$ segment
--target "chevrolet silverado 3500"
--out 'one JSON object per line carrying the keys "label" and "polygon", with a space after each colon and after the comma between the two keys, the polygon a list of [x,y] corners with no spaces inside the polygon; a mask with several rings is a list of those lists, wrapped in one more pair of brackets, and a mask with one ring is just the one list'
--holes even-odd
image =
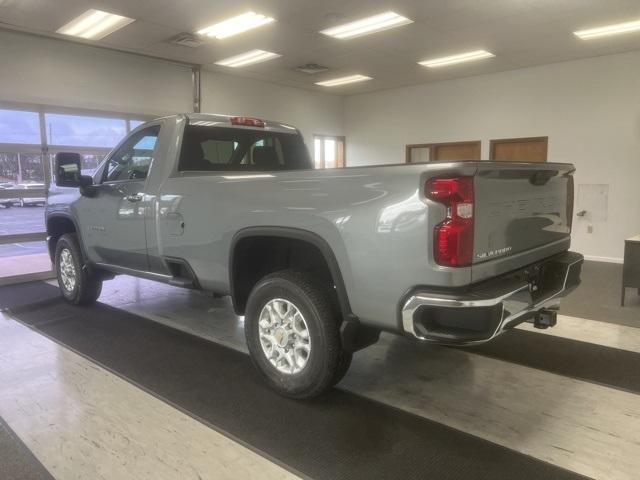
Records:
{"label": "chevrolet silverado 3500", "polygon": [[48,242],[62,294],[70,303],[85,304],[97,300],[103,281],[119,273],[230,296],[236,313],[244,317],[245,334],[252,360],[266,381],[279,393],[296,398],[315,397],[340,380],[348,369],[354,352],[375,342],[382,330],[440,344],[465,345],[488,341],[525,320],[543,328],[554,325],[560,299],[579,284],[582,256],[569,251],[573,201],[573,165],[556,163],[463,162],[411,164],[315,170],[299,131],[290,125],[251,118],[204,114],[168,115],[137,127],[106,158],[92,176],[82,175],[79,154],[61,153],[56,156],[56,184],[49,192],[46,208]]}

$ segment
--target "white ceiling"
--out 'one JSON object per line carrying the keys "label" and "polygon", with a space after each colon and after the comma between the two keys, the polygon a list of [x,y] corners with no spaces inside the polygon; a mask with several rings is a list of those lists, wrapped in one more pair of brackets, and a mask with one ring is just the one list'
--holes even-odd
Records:
{"label": "white ceiling", "polygon": [[[66,39],[54,31],[91,7],[131,17],[138,20],[96,43],[104,46],[202,65],[209,70],[262,79],[281,84],[341,94],[352,94],[588,57],[640,49],[640,33],[583,41],[571,34],[575,30],[640,19],[640,0],[271,0],[0,0],[0,26]],[[224,40],[207,39],[202,47],[195,49],[168,44],[167,40],[180,32],[191,32],[249,10],[274,17],[277,22]],[[388,10],[392,10],[413,20],[413,24],[349,40],[338,40],[319,34],[318,30]],[[496,58],[431,70],[416,64],[420,60],[484,48],[494,53]],[[238,69],[215,66],[215,61],[257,48],[282,54],[278,59]],[[371,76],[374,80],[331,89],[315,86],[314,82],[356,73]],[[310,75],[292,70],[295,66],[311,62],[330,67],[328,72]]]}

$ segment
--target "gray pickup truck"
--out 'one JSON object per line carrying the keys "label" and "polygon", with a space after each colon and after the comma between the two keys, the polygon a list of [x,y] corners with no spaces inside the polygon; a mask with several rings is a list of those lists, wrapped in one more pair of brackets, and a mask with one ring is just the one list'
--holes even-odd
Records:
{"label": "gray pickup truck", "polygon": [[108,156],[92,176],[82,175],[79,154],[61,153],[56,156],[56,184],[49,192],[45,214],[49,248],[63,296],[75,305],[93,302],[100,296],[102,281],[121,273],[230,296],[236,313],[244,317],[245,334],[252,360],[267,382],[281,394],[296,398],[309,398],[321,393],[344,377],[354,352],[376,342],[382,330],[444,345],[466,345],[488,341],[525,320],[542,329],[554,325],[560,299],[579,284],[583,256],[569,251],[573,201],[573,165],[553,163],[455,162],[315,170],[299,131],[290,125],[251,118],[201,114],[168,116],[136,127]]}

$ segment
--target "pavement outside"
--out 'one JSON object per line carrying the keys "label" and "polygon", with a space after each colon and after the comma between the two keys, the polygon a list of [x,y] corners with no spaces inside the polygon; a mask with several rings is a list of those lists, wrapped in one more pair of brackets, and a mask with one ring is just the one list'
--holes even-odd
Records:
{"label": "pavement outside", "polygon": [[[30,206],[24,207],[14,206],[10,208],[0,207],[0,236],[5,235],[40,232],[44,231],[44,208],[41,206]],[[0,245],[0,258],[30,255],[46,253],[47,251],[45,242],[26,242],[3,245]]]}

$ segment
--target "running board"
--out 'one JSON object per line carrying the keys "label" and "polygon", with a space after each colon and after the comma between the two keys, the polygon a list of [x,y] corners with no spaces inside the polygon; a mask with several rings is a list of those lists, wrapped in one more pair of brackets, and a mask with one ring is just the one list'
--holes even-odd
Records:
{"label": "running board", "polygon": [[193,279],[184,277],[173,277],[169,279],[168,284],[173,286],[185,288],[194,288],[194,283]]}
{"label": "running board", "polygon": [[200,289],[199,284],[191,268],[185,260],[174,258],[166,258],[167,264],[170,270],[173,275],[162,274],[154,272],[133,269],[105,263],[93,263],[89,266],[115,274],[125,274],[156,281],[159,281],[174,286],[185,288],[189,288]]}
{"label": "running board", "polygon": [[172,275],[168,282],[170,285],[184,288],[200,288],[195,274],[186,260],[180,258],[170,257],[165,257],[164,259]]}

